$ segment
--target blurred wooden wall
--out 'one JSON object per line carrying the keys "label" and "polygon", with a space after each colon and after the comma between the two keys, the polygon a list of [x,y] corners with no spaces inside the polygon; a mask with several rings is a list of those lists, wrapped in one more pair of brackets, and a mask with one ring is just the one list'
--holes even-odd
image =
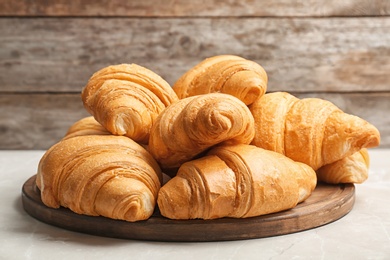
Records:
{"label": "blurred wooden wall", "polygon": [[193,1],[171,0],[163,1],[139,0],[131,1],[83,0],[73,1],[59,0],[47,1],[18,0],[14,1],[0,0],[0,149],[47,149],[64,135],[70,125],[87,114],[81,102],[80,91],[93,72],[105,66],[122,63],[136,63],[152,70],[173,84],[180,75],[204,58],[220,54],[235,54],[260,63],[266,70],[269,76],[269,91],[288,91],[299,97],[320,97],[331,101],[347,112],[361,117],[377,126],[382,136],[381,147],[390,147],[390,0],[350,0],[344,1],[326,0],[224,1],[213,0]]}

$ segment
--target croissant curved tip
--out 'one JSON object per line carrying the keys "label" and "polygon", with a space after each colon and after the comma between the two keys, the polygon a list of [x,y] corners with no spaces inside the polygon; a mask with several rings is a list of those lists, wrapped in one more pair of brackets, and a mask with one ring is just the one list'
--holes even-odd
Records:
{"label": "croissant curved tip", "polygon": [[372,135],[368,139],[364,147],[367,148],[371,148],[376,147],[380,145],[380,134],[378,129],[376,129],[373,125]]}
{"label": "croissant curved tip", "polygon": [[230,94],[238,98],[242,101],[247,105],[251,105],[257,99],[264,95],[267,89],[267,81],[266,72],[264,75],[260,75],[258,72],[249,70],[242,70],[244,71],[239,71],[231,76],[226,82],[221,89],[221,92],[225,93]]}
{"label": "croissant curved tip", "polygon": [[[362,149],[363,148],[372,148],[376,147],[380,145],[380,133],[378,129],[373,125],[369,123],[363,119],[358,118],[359,120],[363,122],[360,128],[357,128],[357,132],[355,142],[352,146],[355,146],[359,148],[358,150]],[[358,117],[354,116],[352,117],[356,118]]]}
{"label": "croissant curved tip", "polygon": [[141,220],[145,220],[149,218],[152,214],[154,209],[154,205],[151,203],[152,199],[145,195],[129,203],[128,207],[123,217],[124,220],[131,222],[133,222]]}
{"label": "croissant curved tip", "polygon": [[189,192],[188,191],[187,182],[182,178],[177,177],[172,179],[160,189],[157,200],[157,204],[159,208],[161,215],[168,218],[173,219],[188,219],[189,215],[188,209],[190,208],[188,202],[189,198],[188,197]]}

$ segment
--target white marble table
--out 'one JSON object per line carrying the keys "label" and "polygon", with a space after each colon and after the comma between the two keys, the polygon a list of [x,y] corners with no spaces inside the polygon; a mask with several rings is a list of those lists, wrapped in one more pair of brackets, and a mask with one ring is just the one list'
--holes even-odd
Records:
{"label": "white marble table", "polygon": [[93,236],[69,231],[45,224],[29,216],[23,209],[21,199],[21,192],[22,186],[27,179],[36,173],[36,168],[43,151],[0,151],[0,195],[1,199],[0,208],[0,259],[170,259],[284,259],[390,259],[390,149],[370,149],[371,166],[369,179],[364,183],[356,186],[356,199],[355,204],[351,212],[337,221],[321,227],[293,234],[266,238],[237,241],[192,243],[155,242],[125,240]]}

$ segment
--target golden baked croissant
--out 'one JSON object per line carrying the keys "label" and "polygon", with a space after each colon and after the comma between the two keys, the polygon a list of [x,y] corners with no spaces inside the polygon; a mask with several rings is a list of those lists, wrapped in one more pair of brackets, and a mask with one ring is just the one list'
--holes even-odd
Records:
{"label": "golden baked croissant", "polygon": [[347,183],[363,183],[368,177],[369,165],[370,161],[368,151],[368,150],[364,148],[359,151],[349,156],[330,164],[323,166],[317,170],[317,176],[318,180],[324,182],[332,184]]}
{"label": "golden baked croissant", "polygon": [[152,156],[143,148],[129,138],[122,136],[104,135],[78,136],[63,140],[54,145],[44,154],[39,163],[36,183],[41,192],[42,201],[47,207],[57,208],[61,206],[68,208],[76,213],[94,216],[103,216],[114,219],[126,220],[132,222],[149,218],[152,214],[156,205],[157,193],[161,186],[162,177],[160,168]]}
{"label": "golden baked croissant", "polygon": [[178,100],[177,96],[169,84],[158,75],[151,71],[145,68],[135,64],[122,64],[118,65],[114,65],[104,68],[93,74],[82,91],[82,99],[85,107],[90,114],[111,133],[117,135],[124,135],[129,137],[138,142],[147,143],[151,126],[158,115],[166,106]]}
{"label": "golden baked croissant", "polygon": [[257,216],[277,212],[295,207],[298,203],[303,201],[310,196],[316,185],[316,174],[312,168],[303,163],[295,162],[281,154],[251,145],[232,145],[216,146],[205,156],[185,163],[180,167],[178,173],[161,188],[158,195],[158,206],[162,215],[171,219],[213,219],[225,217],[242,218]]}
{"label": "golden baked croissant", "polygon": [[67,139],[72,137],[84,135],[111,135],[111,133],[104,128],[100,123],[95,120],[93,116],[88,116],[90,117],[85,117],[77,121],[72,125],[69,128],[63,139]]}
{"label": "golden baked croissant", "polygon": [[230,55],[220,55],[205,59],[181,76],[174,85],[173,88],[179,98],[183,98],[196,95],[217,92],[219,92],[233,95],[248,105],[266,92],[268,79],[267,75],[264,69],[257,63],[238,56]]}
{"label": "golden baked croissant", "polygon": [[166,108],[158,117],[150,132],[149,146],[149,150],[156,160],[159,162],[165,173],[172,175],[171,171],[178,167],[184,162],[193,158],[212,146],[222,142],[231,144],[242,143],[248,144],[252,141],[254,134],[254,122],[253,117],[247,106],[238,99],[231,95],[219,93],[211,93],[182,99]]}
{"label": "golden baked croissant", "polygon": [[299,99],[286,92],[275,92],[266,94],[254,102],[250,107],[255,120],[255,135],[252,144],[265,149],[275,151],[281,153],[294,160],[308,164],[315,170],[322,166],[336,161],[353,154],[363,148],[368,148],[378,146],[380,141],[380,136],[379,132],[373,125],[358,117],[343,112],[331,102],[317,98],[311,98]]}

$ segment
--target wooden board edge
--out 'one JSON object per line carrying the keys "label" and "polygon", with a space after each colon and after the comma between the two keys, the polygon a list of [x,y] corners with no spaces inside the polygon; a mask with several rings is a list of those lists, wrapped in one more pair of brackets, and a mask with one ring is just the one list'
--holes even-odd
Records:
{"label": "wooden board edge", "polygon": [[[341,193],[342,200],[338,201],[335,207],[331,206],[326,203],[319,203],[318,208],[318,213],[314,212],[309,212],[298,217],[294,212],[296,209],[289,210],[287,216],[280,217],[287,212],[282,212],[246,219],[233,219],[225,218],[214,220],[191,220],[187,221],[179,220],[170,220],[163,217],[152,217],[148,220],[131,223],[124,221],[76,214],[65,208],[54,209],[46,207],[40,199],[39,192],[35,184],[36,174],[25,182],[22,189],[22,201],[24,210],[31,216],[44,223],[61,228],[76,232],[105,237],[124,239],[153,241],[176,242],[207,242],[240,240],[264,238],[295,233],[319,227],[333,222],[345,216],[352,210],[355,200],[355,188],[353,184],[348,184],[344,185]],[[220,230],[225,230],[224,234],[221,237]],[[254,227],[261,227],[260,231]],[[272,225],[268,225],[267,222],[272,222]],[[66,220],[71,217],[72,221]],[[90,229],[91,224],[95,227]],[[313,218],[318,215],[319,217]]]}

